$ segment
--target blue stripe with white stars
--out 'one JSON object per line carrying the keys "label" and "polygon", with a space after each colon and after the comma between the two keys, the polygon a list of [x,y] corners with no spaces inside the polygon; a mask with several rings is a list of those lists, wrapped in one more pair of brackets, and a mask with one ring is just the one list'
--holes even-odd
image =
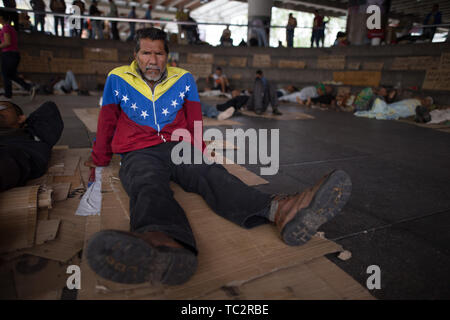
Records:
{"label": "blue stripe with white stars", "polygon": [[[122,109],[130,119],[140,125],[148,126],[158,131],[158,124],[160,130],[166,125],[172,123],[175,119],[179,110],[183,107],[184,100],[188,95],[190,101],[199,101],[198,93],[191,89],[192,83],[189,81],[194,79],[191,74],[187,73],[176,82],[162,95],[155,101],[156,123],[155,125],[155,117],[153,109],[153,102],[137,90],[131,85],[119,76],[112,74],[108,77],[105,87],[103,99],[103,105],[114,104],[119,104]],[[112,91],[112,95],[107,93]]]}

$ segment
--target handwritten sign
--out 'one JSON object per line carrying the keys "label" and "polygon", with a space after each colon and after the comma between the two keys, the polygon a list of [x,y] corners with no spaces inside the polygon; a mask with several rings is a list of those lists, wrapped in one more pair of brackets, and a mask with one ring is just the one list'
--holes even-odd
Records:
{"label": "handwritten sign", "polygon": [[363,70],[374,70],[379,71],[377,70],[382,70],[384,65],[384,62],[366,62],[364,63],[363,64]]}
{"label": "handwritten sign", "polygon": [[229,63],[230,66],[235,67],[246,67],[247,65],[247,58],[245,57],[231,57]]}
{"label": "handwritten sign", "polygon": [[206,78],[211,74],[212,70],[212,64],[201,64],[185,63],[180,65],[180,67],[190,72],[195,76],[199,78]]}
{"label": "handwritten sign", "polygon": [[188,53],[187,58],[187,62],[190,64],[198,63],[201,64],[213,64],[214,62],[214,58],[213,54],[199,53]]}
{"label": "handwritten sign", "polygon": [[279,60],[278,67],[281,68],[300,69],[305,69],[306,65],[305,61],[293,60]]}
{"label": "handwritten sign", "polygon": [[321,56],[318,58],[317,67],[319,69],[328,69],[341,70],[345,69],[345,56],[335,56],[332,55],[328,56]]}
{"label": "handwritten sign", "polygon": [[255,54],[253,58],[253,67],[271,67],[271,59],[270,55],[264,54]]}
{"label": "handwritten sign", "polygon": [[87,47],[83,48],[84,53],[84,57],[86,60],[113,61],[118,61],[118,52],[116,48],[100,48]]}
{"label": "handwritten sign", "polygon": [[333,80],[337,82],[341,82],[345,85],[366,86],[379,86],[381,79],[381,71],[344,71],[342,72],[333,72]]}

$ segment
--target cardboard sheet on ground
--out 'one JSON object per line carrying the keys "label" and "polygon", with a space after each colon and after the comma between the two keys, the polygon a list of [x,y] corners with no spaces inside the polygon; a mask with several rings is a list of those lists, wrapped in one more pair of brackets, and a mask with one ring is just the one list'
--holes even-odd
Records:
{"label": "cardboard sheet on ground", "polygon": [[256,117],[260,117],[268,119],[283,120],[301,120],[314,119],[314,116],[300,112],[292,112],[282,111],[283,114],[281,116],[273,115],[271,111],[272,110],[265,111],[267,112],[261,115],[257,115],[255,112],[246,110],[241,110],[242,114],[249,116]]}
{"label": "cardboard sheet on ground", "polygon": [[31,247],[35,244],[35,240],[37,217],[37,208],[38,186],[23,187],[15,188],[0,193],[0,253],[9,252],[19,249]]}
{"label": "cardboard sheet on ground", "polygon": [[[185,210],[197,242],[199,253],[199,266],[195,275],[186,283],[180,286],[167,286],[146,284],[138,285],[124,285],[108,281],[99,277],[92,271],[83,256],[81,267],[83,277],[78,299],[201,299],[210,293],[230,284],[243,282],[266,275],[281,268],[298,265],[324,255],[342,250],[341,246],[324,238],[315,237],[306,245],[299,247],[291,247],[284,244],[279,238],[275,227],[269,224],[248,230],[242,228],[222,218],[213,212],[199,195],[185,192],[177,185],[171,184],[175,198]],[[105,168],[103,179],[103,199],[101,215],[88,217],[86,225],[86,241],[94,233],[102,229],[112,229],[129,230],[127,198],[117,178],[117,163],[111,167]]]}
{"label": "cardboard sheet on ground", "polygon": [[361,285],[333,263],[324,257],[319,257],[302,264],[277,271],[260,278],[250,280],[239,286],[225,286],[202,297],[202,299],[209,300],[222,300],[231,299],[254,300],[275,299],[284,300],[297,299],[320,300],[372,300],[375,298]]}
{"label": "cardboard sheet on ground", "polygon": [[75,216],[75,212],[78,206],[80,199],[78,198],[70,198],[65,201],[56,203],[50,212],[50,219],[59,219],[61,220],[57,234],[55,239],[47,242],[43,244],[32,247],[23,251],[25,253],[45,258],[62,262],[66,262],[72,258],[83,248],[84,240],[84,230],[86,221],[86,217]]}

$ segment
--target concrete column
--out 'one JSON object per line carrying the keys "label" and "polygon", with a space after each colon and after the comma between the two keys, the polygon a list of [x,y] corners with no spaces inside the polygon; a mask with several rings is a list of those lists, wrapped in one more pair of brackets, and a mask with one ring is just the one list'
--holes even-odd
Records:
{"label": "concrete column", "polygon": [[248,22],[249,26],[248,33],[248,42],[250,42],[251,37],[257,37],[258,32],[264,31],[266,38],[268,47],[270,33],[271,15],[271,11],[273,4],[273,0],[248,0]]}
{"label": "concrete column", "polygon": [[367,28],[367,20],[370,16],[366,13],[368,5],[378,5],[381,10],[381,26],[385,31],[388,21],[388,16],[390,8],[391,0],[350,0],[349,2],[347,22],[347,38],[352,45],[361,45],[369,43],[367,36],[368,29]]}

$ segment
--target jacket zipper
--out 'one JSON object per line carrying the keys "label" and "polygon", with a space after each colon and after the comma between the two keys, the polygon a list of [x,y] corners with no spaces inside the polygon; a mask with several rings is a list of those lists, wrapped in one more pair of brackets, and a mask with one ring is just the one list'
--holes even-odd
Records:
{"label": "jacket zipper", "polygon": [[[150,91],[152,95],[152,101],[153,105],[154,117],[155,125],[157,126],[158,130],[158,136],[160,136],[164,142],[167,142],[163,135],[160,135],[160,127],[158,122],[157,121],[156,115],[155,98],[154,93],[156,90],[156,88],[159,84],[156,85],[154,89],[155,89],[154,91],[151,88],[147,83],[145,80],[133,73],[128,71],[127,71],[124,73],[128,73],[136,77],[141,78],[142,81],[146,84]],[[178,74],[175,74],[168,78],[163,81],[165,82],[172,78],[176,76],[178,76]]]}

